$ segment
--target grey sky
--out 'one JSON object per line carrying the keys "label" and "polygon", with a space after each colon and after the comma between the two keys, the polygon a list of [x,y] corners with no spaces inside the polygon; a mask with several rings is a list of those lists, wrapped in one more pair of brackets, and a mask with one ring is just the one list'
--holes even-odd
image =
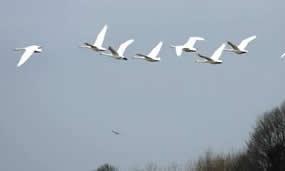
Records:
{"label": "grey sky", "polygon": [[[225,0],[207,1],[179,0],[172,1],[158,0],[154,1],[116,0],[76,0],[70,1],[46,0],[2,1],[0,8],[1,25],[0,30],[2,59],[0,65],[1,91],[0,126],[0,170],[11,171],[21,170],[28,171],[88,171],[107,161],[122,168],[144,164],[149,161],[164,163],[173,161],[182,162],[196,158],[209,148],[219,152],[226,152],[243,148],[258,115],[284,100],[285,74],[285,63],[278,58],[285,50],[283,1],[250,0],[231,1]],[[190,36],[202,36],[208,40],[197,45],[203,53],[210,54],[227,39],[236,42],[253,34],[257,34],[257,40],[249,46],[250,53],[240,56],[227,53],[223,55],[224,64],[216,66],[196,64],[191,54],[178,58],[168,45],[183,43]],[[137,52],[147,52],[161,39],[165,44],[162,50],[160,63],[149,63],[137,60],[130,60],[126,62],[118,61],[97,55],[91,51],[78,48],[81,43],[93,40],[105,23],[109,25],[105,44],[117,47],[119,43],[133,37],[136,41],[126,52],[131,57]],[[23,47],[34,43],[42,45],[45,51],[41,54],[35,54],[22,68],[15,68],[21,54],[11,50],[16,47]],[[115,136],[111,133],[112,128],[121,132],[121,136]]]}

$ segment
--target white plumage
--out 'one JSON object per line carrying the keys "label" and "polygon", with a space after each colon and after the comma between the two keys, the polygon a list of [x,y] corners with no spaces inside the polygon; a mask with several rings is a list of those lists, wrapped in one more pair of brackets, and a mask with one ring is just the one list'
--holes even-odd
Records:
{"label": "white plumage", "polygon": [[202,55],[198,53],[197,55],[201,58],[205,59],[203,60],[196,60],[197,63],[204,63],[217,64],[221,64],[223,62],[220,58],[226,46],[226,45],[224,42],[213,54],[211,57],[209,57]]}
{"label": "white plumage", "polygon": [[201,41],[205,40],[204,38],[200,37],[189,37],[188,41],[183,45],[173,46],[173,45],[170,47],[175,48],[176,54],[177,56],[181,56],[183,52],[197,52],[197,49],[194,47],[197,41]]}
{"label": "white plumage", "polygon": [[38,53],[42,52],[42,48],[40,46],[36,45],[32,45],[24,48],[17,48],[14,50],[19,51],[25,50],[23,51],[25,51],[21,57],[17,65],[17,67],[19,67],[23,65],[23,64],[27,62],[27,61],[33,54],[34,53]]}
{"label": "white plumage", "polygon": [[163,46],[163,42],[161,40],[151,51],[148,55],[140,54],[136,54],[136,56],[134,56],[134,58],[147,60],[147,61],[151,62],[155,62],[160,61],[160,57],[158,55],[160,51],[162,46]]}
{"label": "white plumage", "polygon": [[111,53],[110,54],[108,53],[100,53],[103,55],[110,56],[116,59],[128,60],[124,55],[125,51],[127,48],[127,47],[131,45],[134,41],[135,40],[132,39],[128,40],[120,45],[117,51],[115,50],[114,50],[110,45],[108,49],[109,49]]}
{"label": "white plumage", "polygon": [[241,54],[248,53],[248,49],[247,51],[246,48],[250,42],[251,42],[256,39],[256,38],[255,34],[254,36],[249,37],[245,39],[242,41],[241,42],[239,45],[235,45],[235,44],[229,41],[227,43],[230,47],[231,45],[231,49],[225,49],[225,51],[228,51],[233,52],[237,54]]}
{"label": "white plumage", "polygon": [[97,36],[97,37],[93,44],[87,43],[83,43],[86,44],[79,47],[92,49],[97,52],[102,52],[107,50],[107,49],[103,47],[103,44],[105,37],[108,27],[106,24],[102,29]]}

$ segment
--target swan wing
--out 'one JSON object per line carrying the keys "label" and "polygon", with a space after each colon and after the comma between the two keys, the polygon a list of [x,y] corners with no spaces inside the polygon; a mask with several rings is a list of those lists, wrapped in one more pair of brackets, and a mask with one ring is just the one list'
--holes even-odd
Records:
{"label": "swan wing", "polygon": [[19,61],[17,65],[17,67],[20,67],[22,65],[33,55],[34,51],[34,50],[30,48],[26,48],[25,52],[24,52]]}
{"label": "swan wing", "polygon": [[105,39],[105,35],[107,31],[108,28],[106,24],[102,29],[97,36],[97,37],[93,45],[98,47],[102,47],[104,39]]}
{"label": "swan wing", "polygon": [[243,50],[247,47],[250,42],[256,39],[256,38],[255,34],[254,36],[252,36],[243,40],[238,47],[239,49]]}
{"label": "swan wing", "polygon": [[190,48],[194,48],[194,46],[197,41],[201,41],[206,40],[204,38],[200,37],[190,37],[186,43],[185,43],[184,47]]}
{"label": "swan wing", "polygon": [[219,60],[220,56],[221,58],[222,53],[224,50],[226,46],[226,45],[224,42],[214,53],[211,58],[211,59],[215,61],[218,60]]}
{"label": "swan wing", "polygon": [[163,43],[161,40],[151,51],[147,56],[152,58],[156,58],[158,55],[160,51],[163,44]]}
{"label": "swan wing", "polygon": [[135,40],[131,39],[129,40],[128,40],[120,45],[118,49],[118,55],[123,56],[125,51],[127,47],[133,43],[134,41]]}

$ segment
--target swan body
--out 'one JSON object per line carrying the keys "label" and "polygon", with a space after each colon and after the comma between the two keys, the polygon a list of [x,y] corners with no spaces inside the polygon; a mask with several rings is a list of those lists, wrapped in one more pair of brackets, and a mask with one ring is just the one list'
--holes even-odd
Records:
{"label": "swan body", "polygon": [[173,46],[173,45],[170,47],[175,48],[176,54],[177,56],[181,56],[183,52],[197,52],[197,49],[194,47],[197,41],[201,41],[205,40],[204,38],[200,37],[190,37],[187,42],[183,45]]}
{"label": "swan body", "polygon": [[209,57],[202,55],[198,53],[196,54],[201,58],[203,58],[203,60],[196,60],[197,63],[202,63],[217,64],[222,64],[223,62],[220,58],[226,46],[226,45],[224,42],[213,54],[211,57]]}
{"label": "swan body", "polygon": [[137,55],[133,57],[139,59],[143,59],[150,62],[156,62],[160,61],[160,57],[158,55],[160,51],[163,44],[163,43],[161,40],[151,51],[148,55],[140,54],[135,54]]}
{"label": "swan body", "polygon": [[131,45],[134,41],[135,40],[132,39],[128,40],[120,45],[118,49],[118,50],[113,49],[110,45],[109,48],[107,49],[109,49],[111,53],[100,53],[103,55],[113,57],[114,59],[123,60],[127,60],[129,59],[124,56],[125,51],[129,45]]}
{"label": "swan body", "polygon": [[17,67],[20,67],[21,66],[28,61],[29,58],[35,53],[40,53],[42,52],[42,48],[40,46],[36,45],[32,45],[24,48],[17,48],[14,50],[19,51],[24,51],[24,52],[19,61],[17,65]]}
{"label": "swan body", "polygon": [[248,53],[248,50],[246,48],[250,42],[251,42],[256,39],[256,38],[255,34],[254,36],[249,37],[245,39],[242,41],[241,42],[239,45],[235,45],[235,44],[229,41],[227,43],[230,47],[231,45],[231,49],[225,49],[225,51],[228,51],[233,52],[237,54],[241,54]]}
{"label": "swan body", "polygon": [[107,49],[103,47],[103,44],[105,37],[108,27],[106,24],[102,29],[97,36],[97,37],[93,44],[87,43],[83,43],[85,44],[79,47],[84,48],[88,48],[93,50],[97,52],[102,52],[107,50]]}

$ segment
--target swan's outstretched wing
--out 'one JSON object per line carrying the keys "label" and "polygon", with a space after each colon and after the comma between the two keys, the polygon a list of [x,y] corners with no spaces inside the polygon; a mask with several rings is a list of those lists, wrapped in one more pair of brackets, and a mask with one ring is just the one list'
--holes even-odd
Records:
{"label": "swan's outstretched wing", "polygon": [[108,29],[107,25],[105,25],[98,35],[94,43],[94,46],[101,47],[102,47],[106,32],[107,32],[107,27]]}
{"label": "swan's outstretched wing", "polygon": [[151,49],[153,50],[146,56],[153,58],[156,58],[158,55],[163,44],[164,43],[160,41],[155,47],[156,48]]}
{"label": "swan's outstretched wing", "polygon": [[24,53],[20,59],[17,65],[17,67],[20,67],[22,65],[33,55],[34,51],[34,50],[30,48],[26,48],[25,52]]}
{"label": "swan's outstretched wing", "polygon": [[244,50],[250,42],[256,39],[256,36],[252,36],[248,38],[243,40],[238,47],[239,49]]}
{"label": "swan's outstretched wing", "polygon": [[211,58],[211,59],[217,61],[215,60],[219,60],[220,56],[221,58],[222,53],[224,50],[226,46],[226,45],[224,42],[214,53]]}
{"label": "swan's outstretched wing", "polygon": [[195,43],[198,41],[206,40],[204,38],[200,37],[190,37],[186,43],[185,43],[184,47],[190,48],[194,48]]}
{"label": "swan's outstretched wing", "polygon": [[108,48],[114,57],[115,56],[119,56],[118,52],[115,50],[110,46],[108,47],[110,48]]}
{"label": "swan's outstretched wing", "polygon": [[120,46],[120,48],[119,46],[117,53],[118,51],[119,56],[123,56],[125,51],[128,46],[134,42],[134,41],[135,40],[131,39],[129,40],[128,40],[122,44]]}

